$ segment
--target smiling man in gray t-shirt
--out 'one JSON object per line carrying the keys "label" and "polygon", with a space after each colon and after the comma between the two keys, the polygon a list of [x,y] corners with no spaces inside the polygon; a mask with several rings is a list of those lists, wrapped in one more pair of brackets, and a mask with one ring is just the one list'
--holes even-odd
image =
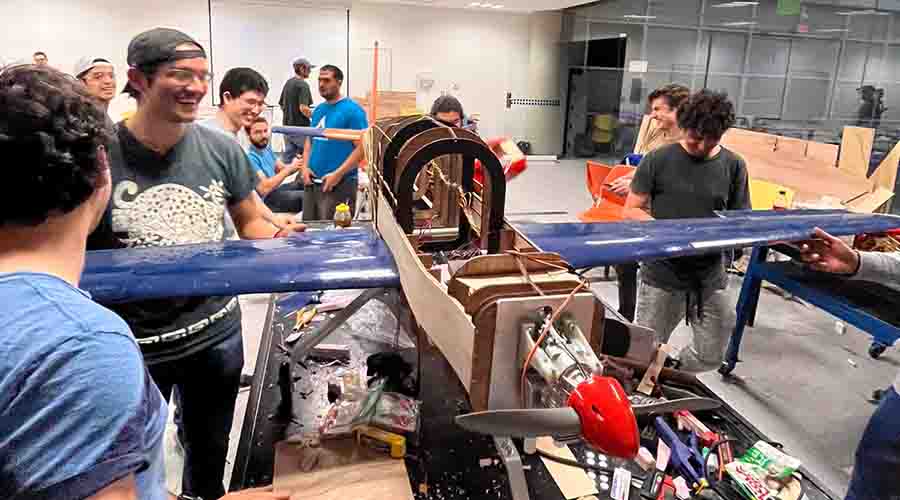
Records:
{"label": "smiling man in gray t-shirt", "polygon": [[[654,219],[673,219],[714,217],[717,210],[750,208],[749,186],[746,164],[740,156],[719,145],[722,136],[734,123],[733,105],[724,94],[703,90],[691,96],[678,110],[678,123],[684,134],[680,142],[659,148],[644,157],[635,174],[626,204],[626,214],[634,213],[634,209],[649,206]],[[654,330],[660,343],[667,343],[671,334],[679,322],[685,317],[694,330],[693,345],[680,357],[688,369],[714,369],[721,363],[728,330],[729,305],[724,290],[727,284],[723,254],[717,253],[642,263],[636,313],[636,323]]]}

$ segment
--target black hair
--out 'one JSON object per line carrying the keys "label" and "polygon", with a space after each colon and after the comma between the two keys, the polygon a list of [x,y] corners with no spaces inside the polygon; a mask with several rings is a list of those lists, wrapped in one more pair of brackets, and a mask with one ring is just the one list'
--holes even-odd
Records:
{"label": "black hair", "polygon": [[238,97],[244,93],[250,91],[255,91],[261,93],[264,97],[268,94],[269,88],[267,81],[260,73],[250,68],[244,67],[237,67],[227,71],[222,80],[219,86],[219,98],[220,106],[224,101],[224,95],[227,91],[234,98]]}
{"label": "black hair", "polygon": [[451,95],[444,95],[437,98],[434,102],[431,109],[430,116],[435,117],[439,113],[457,112],[462,119],[464,117],[464,113],[462,105],[459,100]]}
{"label": "black hair", "polygon": [[650,106],[653,101],[661,97],[664,98],[668,106],[672,109],[676,109],[687,100],[690,95],[690,90],[688,87],[678,84],[669,84],[655,90],[649,94],[647,101]]}
{"label": "black hair", "polygon": [[338,82],[343,82],[344,76],[342,70],[336,66],[329,64],[322,66],[319,70],[320,74],[325,71],[331,72],[332,74]]}
{"label": "black hair", "polygon": [[48,57],[46,53],[42,51],[36,51],[35,53],[34,51],[33,57],[40,55],[44,56],[46,58]]}
{"label": "black hair", "polygon": [[703,89],[690,96],[678,109],[677,118],[679,128],[686,132],[692,132],[704,138],[719,139],[723,136],[725,132],[735,124],[735,114],[733,104],[726,93]]}
{"label": "black hair", "polygon": [[[152,85],[158,70],[164,63],[160,62],[155,63],[144,64],[134,67],[143,74],[144,74],[147,79],[148,86]],[[122,92],[127,94],[132,98],[136,100],[140,100],[141,93],[128,82],[127,81],[125,87]]]}
{"label": "black hair", "polygon": [[[108,143],[111,133],[106,124],[106,116],[81,82],[57,70],[45,66],[19,65],[0,70],[0,155],[8,165],[17,166],[8,170],[5,185],[9,191],[0,194],[0,226],[35,226],[45,222],[50,215],[69,213],[88,199],[95,191],[102,167],[98,161],[99,148]],[[28,193],[29,201],[23,202],[20,193]]]}

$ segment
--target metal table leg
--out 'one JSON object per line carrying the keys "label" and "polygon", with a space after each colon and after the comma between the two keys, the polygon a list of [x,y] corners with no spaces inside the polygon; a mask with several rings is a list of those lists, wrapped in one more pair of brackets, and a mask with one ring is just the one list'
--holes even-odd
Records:
{"label": "metal table leg", "polygon": [[510,489],[513,500],[530,500],[527,482],[524,473],[522,460],[511,438],[505,437],[493,436],[496,448],[506,467],[507,471]]}
{"label": "metal table leg", "polygon": [[753,249],[736,307],[736,320],[734,329],[730,339],[722,365],[718,370],[721,375],[728,375],[733,371],[739,359],[739,352],[744,330],[747,325],[752,326],[755,316],[761,290],[762,279],[756,274],[756,265],[765,261],[768,251],[767,246]]}

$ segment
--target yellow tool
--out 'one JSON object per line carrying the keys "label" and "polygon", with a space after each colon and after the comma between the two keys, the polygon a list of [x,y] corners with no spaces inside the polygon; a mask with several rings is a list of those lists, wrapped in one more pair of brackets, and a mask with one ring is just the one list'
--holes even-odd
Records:
{"label": "yellow tool", "polygon": [[374,449],[382,451],[389,452],[391,457],[396,458],[403,458],[406,453],[406,448],[405,437],[400,435],[367,425],[360,425],[355,430],[358,444],[365,445]]}
{"label": "yellow tool", "polygon": [[293,332],[298,332],[308,325],[316,315],[318,311],[316,306],[308,305],[297,311],[295,324],[293,328]]}

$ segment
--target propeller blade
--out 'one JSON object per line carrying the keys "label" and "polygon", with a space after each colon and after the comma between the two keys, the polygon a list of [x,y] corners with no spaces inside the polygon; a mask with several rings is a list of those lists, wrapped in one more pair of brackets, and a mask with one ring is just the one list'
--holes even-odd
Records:
{"label": "propeller blade", "polygon": [[694,397],[662,401],[648,404],[638,404],[632,405],[632,410],[636,416],[651,414],[670,413],[678,411],[699,411],[720,408],[721,402],[710,398]]}
{"label": "propeller blade", "polygon": [[568,408],[491,410],[456,416],[456,423],[467,430],[480,433],[500,436],[523,437],[554,436],[564,436],[579,435],[581,431],[580,418],[574,409]]}

